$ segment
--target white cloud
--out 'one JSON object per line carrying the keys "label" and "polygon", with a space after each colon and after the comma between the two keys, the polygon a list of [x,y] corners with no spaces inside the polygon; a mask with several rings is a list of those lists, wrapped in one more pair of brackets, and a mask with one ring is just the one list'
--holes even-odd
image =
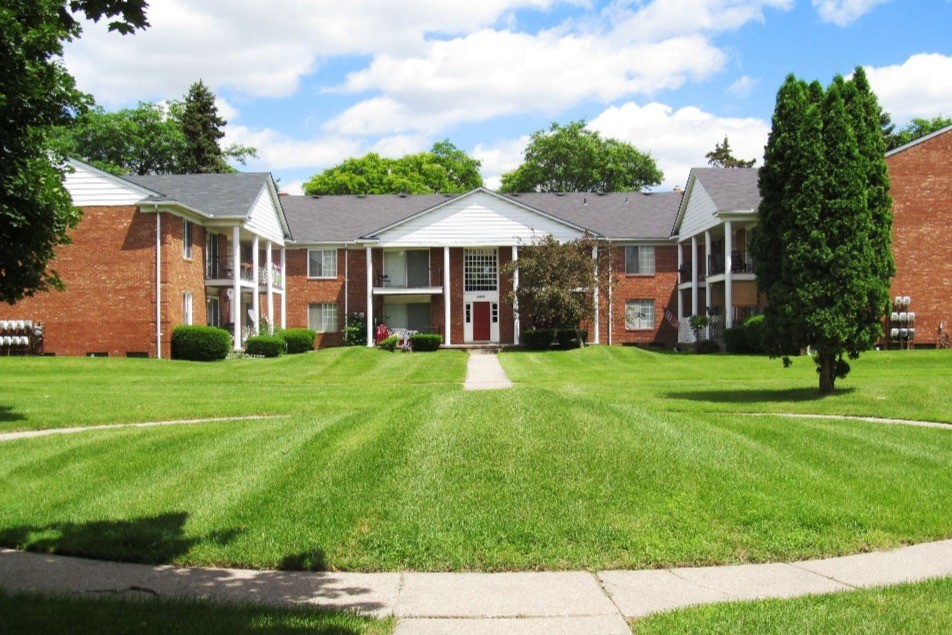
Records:
{"label": "white cloud", "polygon": [[753,89],[758,83],[758,81],[751,78],[747,75],[744,75],[729,86],[727,92],[738,99],[746,99],[750,96]]}
{"label": "white cloud", "polygon": [[320,169],[334,165],[349,157],[362,154],[364,149],[358,140],[339,136],[329,136],[306,140],[296,139],[269,128],[253,129],[238,125],[229,125],[226,129],[225,144],[237,143],[243,145],[255,147],[257,151],[257,159],[248,159],[247,170],[282,170],[313,167]]}
{"label": "white cloud", "polygon": [[650,153],[664,172],[665,178],[662,187],[667,188],[685,184],[690,168],[707,166],[706,156],[727,134],[734,156],[741,159],[757,158],[757,165],[762,164],[763,151],[770,129],[770,122],[755,118],[722,118],[693,107],[687,107],[676,110],[669,106],[655,102],[640,106],[632,101],[619,107],[608,108],[589,123],[589,127],[600,132],[603,136],[614,137],[630,142],[641,151]]}
{"label": "white cloud", "polygon": [[530,137],[526,135],[513,140],[505,140],[490,145],[478,144],[470,155],[481,162],[481,172],[486,186],[493,189],[498,189],[501,184],[501,177],[503,173],[513,170],[522,163],[524,151]]}
{"label": "white cloud", "polygon": [[813,5],[823,21],[828,22],[844,27],[858,19],[879,5],[891,0],[812,0]]}
{"label": "white cloud", "polygon": [[[794,0],[657,0],[650,2],[633,2],[629,0],[616,0],[605,10],[605,14],[617,25],[618,30],[623,31],[631,37],[644,41],[658,41],[675,36],[705,32],[712,33],[732,31],[752,21],[764,22],[764,9],[790,10]],[[628,8],[634,3],[639,7],[633,11]]]}
{"label": "white cloud", "polygon": [[947,116],[952,115],[952,56],[937,54],[920,54],[912,56],[901,64],[877,68],[873,67],[864,68],[871,86],[876,94],[882,107],[891,115],[894,122],[904,122],[916,117],[931,118],[942,115]]}

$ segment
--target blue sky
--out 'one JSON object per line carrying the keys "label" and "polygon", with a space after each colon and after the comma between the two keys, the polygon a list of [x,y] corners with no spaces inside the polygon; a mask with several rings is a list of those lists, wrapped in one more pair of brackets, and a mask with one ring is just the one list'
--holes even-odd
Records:
{"label": "blue sky", "polygon": [[498,186],[500,175],[518,165],[528,135],[552,123],[584,118],[603,135],[621,138],[652,154],[665,172],[664,189],[686,182],[689,167],[705,164],[704,156],[726,133],[738,157],[761,159],[777,88],[788,73],[828,83],[835,74],[849,74],[858,64],[865,67],[882,104],[900,124],[914,117],[952,116],[952,0],[477,0],[355,0],[345,3],[328,0],[151,0],[149,14],[151,28],[132,36],[109,34],[102,25],[88,24],[82,38],[66,47],[65,62],[81,87],[109,109],[183,96],[191,82],[201,78],[218,94],[220,110],[228,121],[227,140],[257,147],[260,155],[244,169],[272,172],[284,188],[295,193],[306,178],[347,158],[373,151],[392,156],[426,149],[444,137],[481,160],[488,186]]}

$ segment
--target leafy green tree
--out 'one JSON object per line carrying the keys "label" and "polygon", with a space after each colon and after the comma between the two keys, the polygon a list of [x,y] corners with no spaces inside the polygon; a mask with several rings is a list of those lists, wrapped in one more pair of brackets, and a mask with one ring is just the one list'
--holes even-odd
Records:
{"label": "leafy green tree", "polygon": [[952,118],[940,116],[931,119],[915,118],[905,127],[896,132],[888,132],[886,138],[886,151],[891,150],[911,142],[922,137],[952,125]]}
{"label": "leafy green tree", "polygon": [[100,169],[115,174],[171,174],[180,172],[180,163],[185,151],[185,137],[178,121],[166,115],[164,109],[156,104],[141,102],[135,108],[123,109],[116,112],[107,112],[98,106],[79,114],[69,125],[56,127],[51,134],[49,144],[59,154],[83,160]]}
{"label": "leafy green tree", "polygon": [[728,137],[725,135],[723,142],[716,144],[714,150],[705,155],[710,166],[724,168],[752,168],[756,162],[756,159],[746,160],[737,159],[733,154],[729,144]]}
{"label": "leafy green tree", "polygon": [[225,134],[223,129],[227,122],[219,116],[214,93],[200,80],[192,84],[182,103],[173,102],[171,109],[173,118],[177,118],[185,139],[184,151],[180,160],[179,170],[183,173],[210,173],[235,172],[228,164],[226,159],[233,159],[243,164],[247,158],[256,156],[256,149],[233,144],[225,148],[221,148],[221,140]]}
{"label": "leafy green tree", "polygon": [[883,157],[880,109],[862,74],[847,82],[838,77],[826,91],[817,81],[809,85],[790,74],[779,91],[759,183],[762,200],[759,210],[760,225],[751,249],[758,264],[758,284],[767,296],[768,304],[765,313],[765,343],[769,353],[778,357],[807,346],[813,348],[821,395],[833,392],[836,379],[845,377],[850,367],[845,358],[854,359],[863,351],[871,348],[881,333],[881,315],[887,303],[892,264],[889,248],[890,224],[888,186]]}
{"label": "leafy green tree", "polygon": [[63,171],[60,158],[49,155],[45,140],[52,126],[67,124],[72,113],[88,105],[89,98],[76,89],[75,81],[62,64],[63,44],[80,36],[82,28],[74,15],[80,13],[93,20],[109,19],[109,30],[125,34],[147,27],[145,0],[2,0],[0,6],[0,187],[0,299],[10,304],[47,288],[62,288],[62,282],[54,269],[49,268],[56,246],[69,242],[67,231],[78,223],[80,216],[63,185]]}
{"label": "leafy green tree", "polygon": [[516,169],[503,175],[500,190],[504,192],[574,192],[591,191],[602,192],[635,191],[662,182],[663,174],[650,155],[640,152],[630,144],[613,138],[604,139],[598,132],[588,129],[583,119],[563,126],[553,122],[549,129],[533,132],[524,154],[524,162]]}
{"label": "leafy green tree", "polygon": [[480,162],[454,146],[448,139],[434,144],[430,151],[407,155],[396,159],[386,158],[372,152],[362,157],[349,159],[312,177],[303,186],[305,194],[312,195],[367,194],[404,194],[457,193],[469,191],[482,185],[482,179],[479,173]]}

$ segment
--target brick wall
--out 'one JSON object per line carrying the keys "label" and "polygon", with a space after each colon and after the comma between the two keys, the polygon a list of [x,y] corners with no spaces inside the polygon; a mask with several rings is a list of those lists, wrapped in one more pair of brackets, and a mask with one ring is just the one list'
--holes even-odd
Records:
{"label": "brick wall", "polygon": [[205,228],[191,222],[192,236],[192,249],[190,259],[184,256],[184,219],[165,213],[161,213],[162,231],[162,335],[163,357],[170,357],[170,352],[172,331],[177,326],[184,324],[184,293],[189,292],[192,296],[192,325],[206,325],[206,302],[204,278],[204,271],[206,240]]}
{"label": "brick wall", "polygon": [[[655,246],[655,273],[651,275],[625,275],[625,247],[616,247],[615,252],[615,261],[616,271],[620,272],[614,291],[610,315],[612,331],[612,344],[634,344],[645,345],[656,343],[672,346],[677,343],[677,329],[665,319],[664,314],[667,307],[676,318],[677,312],[677,286],[678,282],[677,261],[677,247],[673,246]],[[625,326],[626,301],[639,299],[654,300],[655,310],[655,327],[651,329],[630,330]],[[603,321],[601,327],[601,342],[608,343],[607,323]],[[590,332],[590,339],[594,336]]]}
{"label": "brick wall", "polygon": [[908,310],[916,312],[916,344],[932,344],[936,342],[938,325],[943,322],[947,331],[952,329],[952,242],[947,239],[952,212],[952,130],[885,159],[890,175],[894,217],[892,237],[896,274],[892,283],[891,296],[910,296],[912,301]]}
{"label": "brick wall", "polygon": [[[309,279],[307,275],[308,257],[308,249],[288,249],[286,253],[286,304],[288,328],[309,328],[308,319],[308,308],[311,303],[337,303],[338,329],[331,333],[319,333],[315,341],[317,347],[340,345],[342,341],[342,330],[346,323],[345,308],[345,271],[349,268],[351,286],[350,290],[352,303],[349,307],[350,312],[364,311],[366,302],[363,296],[366,286],[365,281],[365,264],[361,261],[365,253],[337,249],[337,277],[330,279]],[[350,261],[345,269],[345,259],[350,253]],[[359,304],[355,307],[353,299],[359,299]],[[355,264],[359,266],[359,271],[355,271]]]}

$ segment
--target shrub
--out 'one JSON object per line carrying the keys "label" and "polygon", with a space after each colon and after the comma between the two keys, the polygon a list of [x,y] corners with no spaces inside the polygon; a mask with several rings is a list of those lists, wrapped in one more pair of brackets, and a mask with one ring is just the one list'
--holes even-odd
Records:
{"label": "shrub", "polygon": [[349,315],[347,319],[347,324],[344,329],[344,346],[363,346],[367,344],[366,331],[366,318],[364,312],[356,312]]}
{"label": "shrub", "polygon": [[381,341],[378,345],[381,349],[392,352],[394,352],[399,344],[400,340],[397,336],[393,335]]}
{"label": "shrub", "polygon": [[280,338],[286,343],[286,349],[288,354],[296,354],[314,350],[314,343],[316,335],[315,331],[308,329],[301,328],[297,329],[291,329],[283,330],[275,335]]}
{"label": "shrub", "polygon": [[413,351],[424,352],[437,351],[442,343],[442,336],[435,334],[416,334],[411,336],[410,337],[410,344]]}
{"label": "shrub", "polygon": [[531,350],[549,350],[554,338],[554,332],[550,329],[528,329],[522,332],[521,338],[525,347]]}
{"label": "shrub", "polygon": [[720,346],[715,340],[700,340],[695,343],[695,351],[699,354],[708,354],[720,352]]}
{"label": "shrub", "polygon": [[763,314],[750,317],[745,321],[743,326],[746,333],[747,345],[750,353],[762,355],[766,354],[765,337],[765,318]]}
{"label": "shrub", "polygon": [[193,361],[212,361],[225,359],[232,348],[232,335],[227,331],[218,327],[200,326],[178,326],[173,330],[171,342],[171,350],[172,358]]}
{"label": "shrub", "polygon": [[582,347],[587,340],[587,329],[565,328],[556,330],[556,339],[560,350],[568,350]]}
{"label": "shrub", "polygon": [[245,353],[249,355],[257,355],[265,357],[277,357],[285,352],[285,340],[279,336],[265,335],[251,336],[246,340]]}
{"label": "shrub", "polygon": [[725,330],[724,334],[726,349],[727,352],[733,354],[746,354],[750,353],[746,331],[744,327],[742,325],[731,327]]}

